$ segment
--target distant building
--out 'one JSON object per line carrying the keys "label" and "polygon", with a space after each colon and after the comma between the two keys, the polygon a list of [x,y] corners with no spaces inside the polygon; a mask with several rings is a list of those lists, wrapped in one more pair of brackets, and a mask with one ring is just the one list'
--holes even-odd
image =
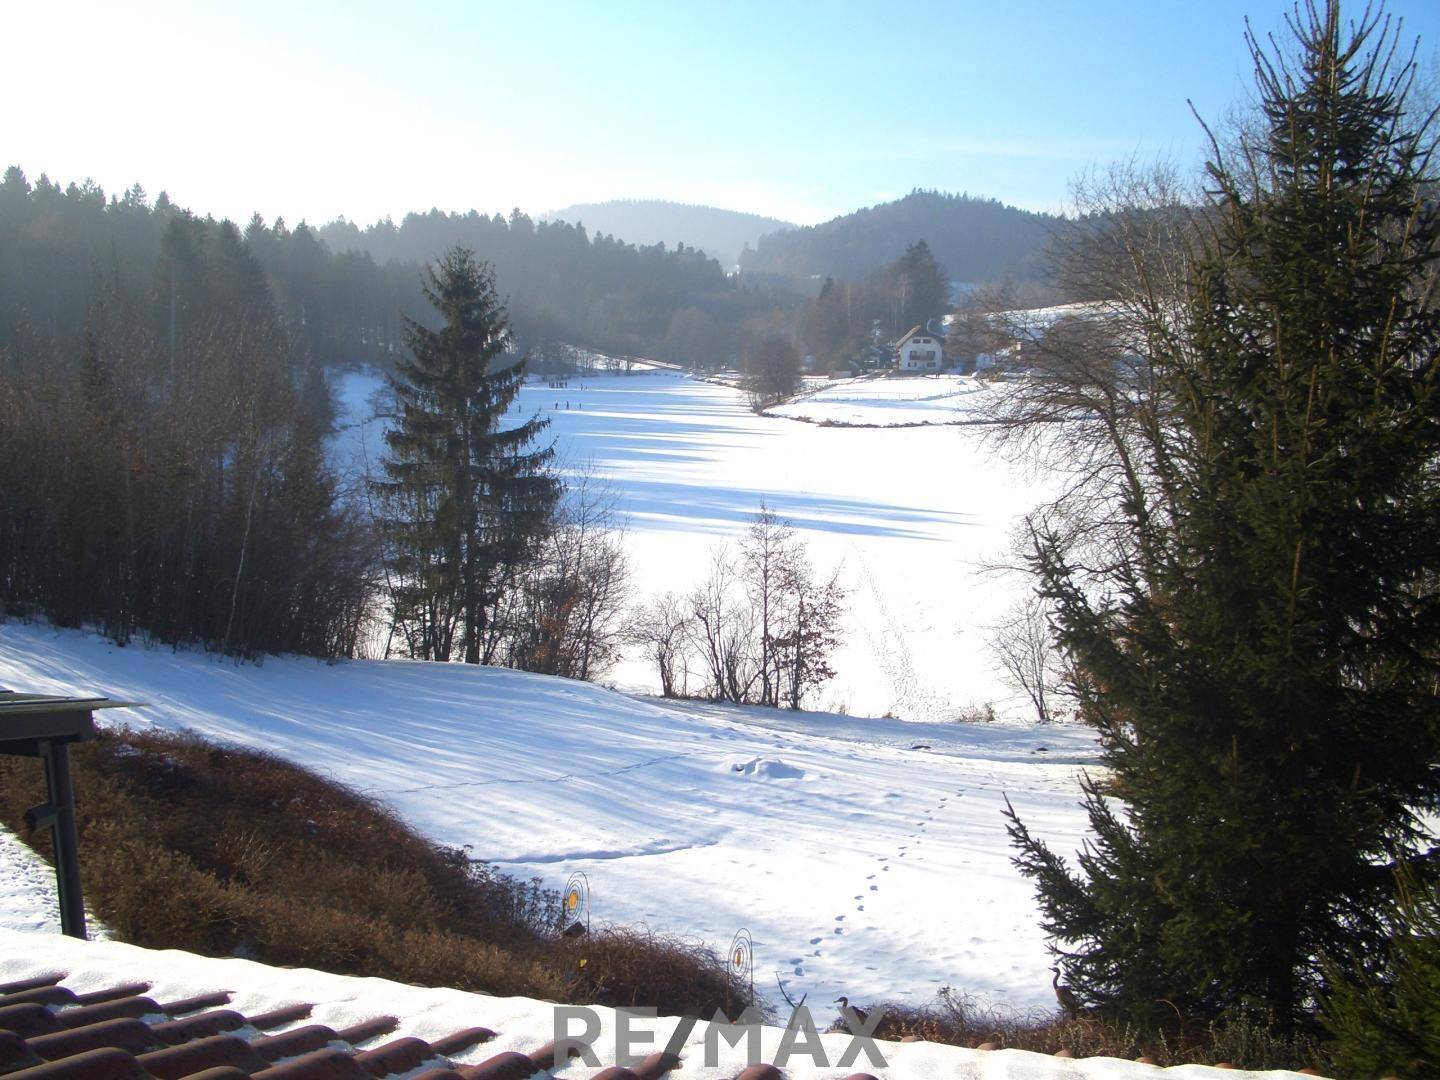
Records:
{"label": "distant building", "polygon": [[897,370],[904,372],[917,372],[940,371],[944,365],[943,339],[927,327],[917,325],[896,342],[897,359]]}

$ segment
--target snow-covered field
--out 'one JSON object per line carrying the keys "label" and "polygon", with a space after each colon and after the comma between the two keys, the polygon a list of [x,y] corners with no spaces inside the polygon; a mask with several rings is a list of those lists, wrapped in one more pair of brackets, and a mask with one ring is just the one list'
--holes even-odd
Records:
{"label": "snow-covered field", "polygon": [[894,427],[916,425],[983,423],[982,404],[989,390],[983,382],[950,373],[930,375],[875,377],[837,380],[801,395],[795,400],[768,410],[769,415],[818,423],[862,427]]}
{"label": "snow-covered field", "polygon": [[102,691],[151,706],[103,713],[105,721],[184,728],[281,753],[386,800],[426,834],[559,888],[576,869],[590,877],[594,916],[691,934],[723,951],[741,926],[754,935],[756,987],[778,999],[777,978],[815,1005],[837,997],[927,999],[946,984],[1020,1005],[1052,1005],[1047,958],[1029,885],[1012,869],[1001,814],[1005,794],[1036,831],[1072,851],[1082,838],[1083,816],[1077,805],[1077,767],[1095,753],[1087,732],[1076,728],[924,723],[671,703],[622,695],[592,685],[497,669],[391,661],[338,663],[274,657],[259,665],[110,643],[75,631],[0,624],[0,684],[38,692]]}
{"label": "snow-covered field", "polygon": [[[1004,553],[1009,529],[1045,495],[1045,485],[996,454],[972,419],[983,387],[959,376],[838,381],[769,416],[752,415],[733,388],[657,370],[586,377],[563,389],[526,386],[515,414],[544,413],[566,468],[591,470],[612,482],[627,519],[637,595],[688,590],[700,577],[714,544],[739,538],[762,502],[796,525],[821,569],[839,565],[850,592],[847,641],[834,660],[839,676],[808,714],[667,703],[524,673],[399,662],[326,663],[273,658],[258,666],[114,645],[70,631],[0,625],[0,683],[39,692],[95,690],[153,704],[120,720],[187,728],[276,751],[389,801],[426,834],[559,888],[576,869],[590,875],[596,916],[693,934],[722,951],[742,926],[755,936],[757,986],[776,998],[780,979],[792,996],[929,999],[944,984],[1025,1006],[1054,1004],[1031,888],[1013,869],[1000,811],[1006,794],[1038,833],[1073,851],[1083,837],[1076,768],[1095,754],[1087,732],[1027,726],[985,646],[986,628],[1003,616],[1019,584],[983,570]],[[333,452],[352,475],[379,454],[381,430],[368,405],[379,378],[350,374],[338,387],[349,415]],[[657,680],[645,665],[627,660],[610,677],[619,688],[653,691]],[[990,702],[1016,723],[980,725],[941,722]],[[794,421],[799,417],[878,426],[852,428]]]}
{"label": "snow-covered field", "polygon": [[[954,375],[914,378],[843,380],[776,411],[786,415],[879,425],[930,423],[927,427],[832,427],[751,413],[736,390],[669,371],[587,376],[558,391],[535,383],[523,389],[514,413],[545,415],[566,468],[589,468],[612,482],[629,523],[637,595],[687,591],[699,581],[714,545],[739,538],[763,502],[799,529],[821,569],[839,566],[850,593],[846,643],[834,659],[838,676],[811,707],[867,715],[941,721],[992,702],[1001,714],[1022,718],[1025,709],[999,676],[986,644],[987,628],[1004,617],[1020,583],[999,578],[985,566],[1005,557],[1010,529],[1048,493],[1044,482],[988,445],[985,425],[950,426],[974,418],[982,384]],[[354,373],[340,380],[339,392],[348,417],[335,454],[354,475],[382,449],[380,422],[372,420],[369,399],[381,380]],[[610,678],[622,688],[654,691],[659,681],[647,665],[623,663]]]}

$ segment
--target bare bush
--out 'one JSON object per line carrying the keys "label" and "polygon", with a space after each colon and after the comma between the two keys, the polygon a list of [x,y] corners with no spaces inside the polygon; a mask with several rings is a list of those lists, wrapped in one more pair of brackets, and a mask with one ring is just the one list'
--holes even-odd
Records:
{"label": "bare bush", "polygon": [[644,650],[647,660],[652,663],[660,679],[662,695],[668,698],[685,696],[688,685],[688,670],[685,665],[690,629],[690,618],[681,599],[670,591],[651,600],[636,612],[627,630],[627,640]]}
{"label": "bare bush", "polygon": [[1057,719],[1056,702],[1062,684],[1059,653],[1055,647],[1046,605],[1038,595],[1030,593],[1014,605],[1000,623],[989,630],[988,643],[996,663],[1008,684],[1028,699],[1039,723],[1049,723]]}
{"label": "bare bush", "polygon": [[738,549],[725,544],[714,550],[706,576],[682,600],[669,593],[641,609],[632,620],[631,639],[642,646],[656,665],[666,697],[686,692],[677,674],[685,679],[692,669],[704,680],[698,694],[714,701],[797,708],[835,675],[828,660],[838,642],[846,595],[836,571],[825,577],[812,567],[805,544],[790,525],[763,506]]}
{"label": "bare bush", "polygon": [[614,664],[626,639],[625,613],[630,595],[630,566],[625,544],[626,526],[616,508],[617,496],[612,487],[584,473],[570,487],[532,561],[516,574],[498,599],[489,619],[482,657],[485,661],[541,673],[590,680],[600,677]]}

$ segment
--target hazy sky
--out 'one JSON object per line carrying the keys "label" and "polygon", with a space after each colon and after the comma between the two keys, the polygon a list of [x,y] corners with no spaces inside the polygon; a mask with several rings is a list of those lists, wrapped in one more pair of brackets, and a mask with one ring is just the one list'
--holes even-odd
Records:
{"label": "hazy sky", "polygon": [[[1288,5],[1271,0],[1042,0],[842,2],[475,2],[346,3],[240,0],[222,4],[76,3],[0,0],[0,162],[63,181],[92,177],[111,191],[139,182],[196,210],[243,220],[253,212],[321,222],[340,214],[363,221],[425,208],[540,211],[616,197],[661,197],[749,210],[808,223],[924,187],[989,195],[1030,208],[1060,208],[1078,171],[1127,156],[1194,158],[1200,147],[1186,97],[1210,120],[1245,100],[1251,75],[1242,36],[1246,13],[1261,33],[1280,29]],[[1393,0],[1429,66],[1440,56],[1440,1]]]}

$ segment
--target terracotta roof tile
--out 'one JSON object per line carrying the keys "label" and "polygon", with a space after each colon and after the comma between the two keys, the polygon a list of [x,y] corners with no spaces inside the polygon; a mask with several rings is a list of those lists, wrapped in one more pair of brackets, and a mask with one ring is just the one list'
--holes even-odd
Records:
{"label": "terracotta roof tile", "polygon": [[37,1004],[49,1006],[68,1005],[76,1004],[75,994],[67,988],[51,985],[48,985],[0,996],[0,1008],[23,1004]]}
{"label": "terracotta roof tile", "polygon": [[0,984],[0,996],[4,996],[53,985],[61,981],[65,976],[61,973],[53,973]]}
{"label": "terracotta roof tile", "polygon": [[91,992],[75,995],[75,1002],[80,1005],[85,1006],[108,1002],[118,999],[134,997],[145,994],[151,987],[151,982],[135,982]]}
{"label": "terracotta roof tile", "polygon": [[238,1030],[254,1023],[238,1011],[222,1009],[204,1012],[178,1019],[154,1024],[151,1029],[166,1045],[173,1045],[199,1038]]}
{"label": "terracotta roof tile", "polygon": [[359,1066],[351,1054],[332,1048],[313,1052],[253,1074],[254,1080],[372,1080],[371,1075]]}
{"label": "terracotta roof tile", "polygon": [[120,1048],[105,1048],[91,1051],[29,1068],[10,1074],[9,1080],[148,1080],[144,1069],[132,1055]]}
{"label": "terracotta roof tile", "polygon": [[38,1064],[42,1061],[18,1034],[8,1031],[0,1030],[0,1076],[9,1073]]}
{"label": "terracotta roof tile", "polygon": [[464,1080],[525,1080],[539,1070],[530,1057],[516,1052],[504,1052],[488,1059],[475,1066],[466,1067],[459,1070]]}
{"label": "terracotta roof tile", "polygon": [[[231,994],[227,991],[220,991],[211,993],[193,996],[167,1003],[161,1005],[161,1011],[172,1016],[179,1016],[201,1010],[229,1004],[231,1000]],[[142,989],[150,989],[147,984]]]}
{"label": "terracotta roof tile", "polygon": [[[316,1007],[303,1001],[252,1015],[238,1009],[212,1007],[230,1003],[230,993],[217,991],[159,1004],[146,993],[149,983],[126,983],[79,994],[48,976],[0,986],[0,1077],[4,1080],[378,1080],[402,1076],[408,1080],[529,1080],[565,1066],[552,1042],[527,1054],[508,1050],[473,1065],[453,1060],[458,1055],[473,1059],[475,1049],[498,1037],[494,1029],[468,1026],[429,1041],[402,1033],[367,1049],[402,1026],[395,1016],[380,1016],[342,1027],[307,1022]],[[684,1065],[675,1054],[653,1053],[638,1065],[602,1067],[591,1080],[662,1080]],[[746,1067],[733,1080],[785,1080],[785,1075],[771,1063]],[[871,1073],[853,1073],[844,1080],[877,1080]]]}
{"label": "terracotta roof tile", "polygon": [[355,1054],[355,1061],[373,1077],[384,1077],[394,1073],[408,1073],[440,1056],[429,1043],[414,1037],[404,1037],[386,1043],[374,1049]]}
{"label": "terracotta roof tile", "polygon": [[360,1044],[393,1032],[397,1029],[399,1022],[397,1018],[392,1016],[385,1016],[372,1019],[350,1027],[339,1029],[337,1033],[341,1039],[352,1044]]}
{"label": "terracotta roof tile", "polygon": [[138,1060],[148,1073],[162,1080],[178,1080],[209,1068],[229,1066],[251,1073],[260,1072],[269,1064],[244,1040],[231,1035],[216,1035],[140,1055]]}
{"label": "terracotta roof tile", "polygon": [[24,1038],[61,1030],[61,1025],[53,1013],[43,1005],[31,1003],[8,1006],[0,1009],[0,1029],[11,1031]]}
{"label": "terracotta roof tile", "polygon": [[475,1027],[456,1032],[438,1040],[433,1040],[431,1044],[438,1053],[447,1057],[465,1052],[496,1037],[496,1032],[484,1027]]}
{"label": "terracotta roof tile", "polygon": [[90,1025],[105,1020],[121,1017],[138,1018],[160,1014],[164,1011],[152,998],[138,996],[125,996],[106,999],[98,1003],[63,1009],[57,1013],[57,1018],[63,1028],[72,1028]]}
{"label": "terracotta roof tile", "polygon": [[297,1003],[261,1013],[256,1013],[249,1018],[250,1026],[262,1031],[282,1026],[311,1016],[314,1006],[308,1003]]}
{"label": "terracotta roof tile", "polygon": [[137,1019],[122,1017],[84,1026],[36,1036],[27,1040],[30,1048],[43,1060],[53,1061],[104,1047],[117,1047],[136,1055],[163,1045],[153,1032]]}
{"label": "terracotta roof tile", "polygon": [[[413,1072],[427,1064],[459,1076],[448,1058],[496,1037],[490,1028],[472,1027],[451,1033],[433,1044],[411,1037],[398,1038],[367,1051],[357,1048],[395,1032],[400,1022],[393,1016],[379,1016],[339,1029],[312,1023],[275,1034],[258,1034],[308,1019],[315,1006],[299,1002],[250,1016],[236,1010],[212,1008],[232,1001],[230,992],[218,991],[162,1003],[146,995],[151,983],[130,982],[77,994],[54,975],[21,980],[0,987],[0,1076],[25,1080],[235,1080],[240,1077],[260,1077],[266,1080],[367,1080]],[[530,1059],[519,1055],[525,1078],[540,1070]]]}
{"label": "terracotta roof tile", "polygon": [[332,1029],[323,1025],[314,1024],[295,1028],[277,1035],[258,1037],[251,1044],[262,1058],[272,1062],[316,1051],[340,1040],[338,1034]]}

